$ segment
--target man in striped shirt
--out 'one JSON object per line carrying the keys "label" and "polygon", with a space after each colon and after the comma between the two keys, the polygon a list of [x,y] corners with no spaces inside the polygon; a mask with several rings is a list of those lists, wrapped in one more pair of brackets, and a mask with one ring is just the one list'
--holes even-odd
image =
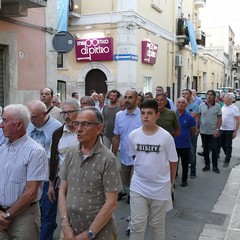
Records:
{"label": "man in striped shirt", "polygon": [[1,155],[0,160],[1,171],[0,186],[0,239],[19,239],[30,240],[39,238],[40,220],[38,200],[39,202],[42,192],[43,181],[48,180],[48,160],[44,149],[26,134],[26,130],[30,120],[30,115],[28,109],[24,106],[20,104],[13,104],[5,107],[0,128],[2,128],[4,135],[8,139],[0,148]]}

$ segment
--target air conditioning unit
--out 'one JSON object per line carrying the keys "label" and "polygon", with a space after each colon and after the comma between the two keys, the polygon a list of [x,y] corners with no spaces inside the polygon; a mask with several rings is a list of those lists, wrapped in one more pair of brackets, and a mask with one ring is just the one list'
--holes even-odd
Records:
{"label": "air conditioning unit", "polygon": [[183,65],[183,56],[181,55],[176,55],[175,58],[175,66],[180,67],[184,66]]}

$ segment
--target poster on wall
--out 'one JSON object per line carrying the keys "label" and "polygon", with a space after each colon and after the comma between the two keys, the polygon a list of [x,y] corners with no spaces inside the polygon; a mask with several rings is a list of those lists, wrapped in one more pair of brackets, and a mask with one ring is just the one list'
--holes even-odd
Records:
{"label": "poster on wall", "polygon": [[80,62],[81,61],[85,61],[89,62],[94,61],[113,61],[113,38],[92,38],[90,39],[79,39],[75,40],[75,42],[76,60]]}
{"label": "poster on wall", "polygon": [[142,41],[142,63],[153,64],[157,63],[156,62],[158,46],[157,44],[147,41]]}

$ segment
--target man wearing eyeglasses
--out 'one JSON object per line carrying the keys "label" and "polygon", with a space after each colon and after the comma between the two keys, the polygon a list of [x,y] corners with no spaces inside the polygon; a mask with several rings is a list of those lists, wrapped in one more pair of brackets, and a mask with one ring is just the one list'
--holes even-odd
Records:
{"label": "man wearing eyeglasses", "polygon": [[80,109],[80,102],[75,99],[65,100],[62,104],[61,110],[61,114],[65,120],[65,124],[59,128],[53,133],[52,138],[50,161],[49,187],[48,190],[48,197],[50,201],[53,205],[52,206],[52,219],[55,220],[52,227],[49,229],[48,234],[49,238],[51,235],[51,240],[54,233],[54,228],[56,221],[57,212],[58,194],[58,185],[59,181],[58,172],[65,158],[67,150],[71,147],[75,146],[79,144],[77,137],[76,130],[72,123],[76,120],[77,115]]}
{"label": "man wearing eyeglasses", "polygon": [[103,127],[103,118],[100,112],[94,107],[84,107],[79,112],[76,119],[72,123],[76,130],[79,145],[71,148],[67,153],[59,174],[61,179],[59,194],[59,207],[61,219],[61,224],[64,235],[64,239],[89,239],[110,240],[117,239],[117,234],[116,227],[113,215],[117,205],[117,195],[121,188],[121,182],[115,157],[102,143],[100,137]]}
{"label": "man wearing eyeglasses", "polygon": [[[28,130],[28,135],[38,143],[45,149],[47,156],[50,156],[50,144],[52,139],[52,135],[55,130],[62,126],[60,122],[54,118],[50,117],[47,113],[46,105],[42,101],[34,100],[28,104],[28,109],[30,113],[30,119],[31,121],[28,127],[27,132]],[[40,240],[46,240],[51,239],[49,233],[49,228],[55,227],[55,222],[51,215],[52,205],[48,198],[47,194],[48,190],[49,182],[45,182],[43,188],[43,193],[40,201],[41,213],[41,225]]]}

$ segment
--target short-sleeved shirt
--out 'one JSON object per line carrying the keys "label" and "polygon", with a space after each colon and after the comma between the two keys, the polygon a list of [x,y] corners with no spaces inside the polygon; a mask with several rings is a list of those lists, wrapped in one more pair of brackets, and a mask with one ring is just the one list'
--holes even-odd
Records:
{"label": "short-sleeved shirt", "polygon": [[185,110],[187,110],[185,111],[191,114],[192,113],[198,114],[199,112],[199,107],[196,103],[192,102],[191,103],[187,105]]}
{"label": "short-sleeved shirt", "polygon": [[121,109],[119,105],[113,106],[115,107],[110,107],[109,105],[105,105],[103,108],[102,113],[104,120],[104,128],[103,132],[106,137],[111,138],[113,137],[114,124],[115,124],[116,113],[120,111]]}
{"label": "short-sleeved shirt", "polygon": [[136,108],[134,112],[132,114],[128,114],[127,110],[121,111],[116,114],[115,124],[114,129],[114,134],[120,136],[120,157],[121,163],[127,166],[133,165],[134,163],[132,157],[129,156],[129,149],[128,145],[129,141],[128,142],[129,135],[132,131],[142,126],[141,116],[140,113],[140,109]]}
{"label": "short-sleeved shirt", "polygon": [[228,106],[224,105],[222,108],[222,124],[220,128],[222,130],[235,130],[236,124],[236,117],[239,117],[239,111],[238,107],[237,107],[233,104],[232,104]]}
{"label": "short-sleeved shirt", "polygon": [[136,156],[134,162],[134,172],[131,181],[130,190],[136,192],[145,197],[158,200],[164,200],[168,201],[170,197],[171,190],[170,169],[169,162],[177,162],[178,160],[175,145],[173,138],[167,131],[160,127],[157,132],[152,135],[145,135],[141,127],[130,133],[129,138],[129,154],[132,156]]}
{"label": "short-sleeved shirt", "polygon": [[180,126],[180,135],[174,138],[175,144],[176,144],[176,148],[190,148],[191,146],[191,128],[195,127],[196,126],[196,122],[194,118],[190,114],[185,111],[182,115],[178,115],[178,111],[177,113],[178,119]]}
{"label": "short-sleeved shirt", "polygon": [[67,152],[69,148],[75,146],[79,145],[79,142],[77,138],[77,132],[73,133],[67,129],[66,125],[64,125],[63,130],[63,132],[58,144],[59,162],[59,168],[62,165],[65,158]]}
{"label": "short-sleeved shirt", "polygon": [[[24,135],[19,139],[11,143],[8,139],[0,148],[1,155],[0,160],[1,171],[0,184],[0,205],[10,207],[22,196],[24,192],[28,181],[48,181],[48,162],[47,157],[45,151],[41,146],[28,136]],[[38,190],[37,198],[34,200],[37,201],[41,198],[42,190],[42,183]]]}
{"label": "short-sleeved shirt", "polygon": [[194,100],[194,104],[195,103],[199,106],[202,102],[203,104],[203,101],[200,97],[196,96],[195,96]]}
{"label": "short-sleeved shirt", "polygon": [[29,136],[42,146],[45,150],[48,156],[50,157],[50,146],[52,138],[52,135],[55,130],[62,126],[62,124],[57,120],[55,118],[49,117],[47,121],[40,127],[37,128],[31,123],[30,122],[27,130]]}
{"label": "short-sleeved shirt", "polygon": [[[104,204],[105,202],[105,192],[118,192],[122,189],[120,177],[116,158],[112,152],[103,145],[99,139],[98,139],[91,154],[86,159],[80,151],[78,146],[69,149],[62,166],[60,170],[60,178],[68,181],[67,200],[67,208],[70,220],[74,230],[78,234],[87,230]],[[96,239],[107,240],[112,239],[112,233],[116,233],[116,227],[112,218],[96,236]]]}
{"label": "short-sleeved shirt", "polygon": [[49,116],[57,120],[63,124],[66,122],[64,120],[60,113],[61,111],[61,109],[55,106],[54,105],[48,113]]}
{"label": "short-sleeved shirt", "polygon": [[215,133],[213,132],[216,131],[219,116],[221,116],[222,115],[221,108],[219,104],[215,102],[214,105],[210,106],[209,106],[206,101],[205,103],[200,104],[199,108],[200,120],[200,133],[205,134],[211,135]]}
{"label": "short-sleeved shirt", "polygon": [[160,112],[160,117],[157,119],[156,124],[161,127],[165,129],[167,131],[172,135],[174,131],[174,129],[179,129],[180,127],[177,117],[175,112],[166,108],[165,109],[163,112]]}

